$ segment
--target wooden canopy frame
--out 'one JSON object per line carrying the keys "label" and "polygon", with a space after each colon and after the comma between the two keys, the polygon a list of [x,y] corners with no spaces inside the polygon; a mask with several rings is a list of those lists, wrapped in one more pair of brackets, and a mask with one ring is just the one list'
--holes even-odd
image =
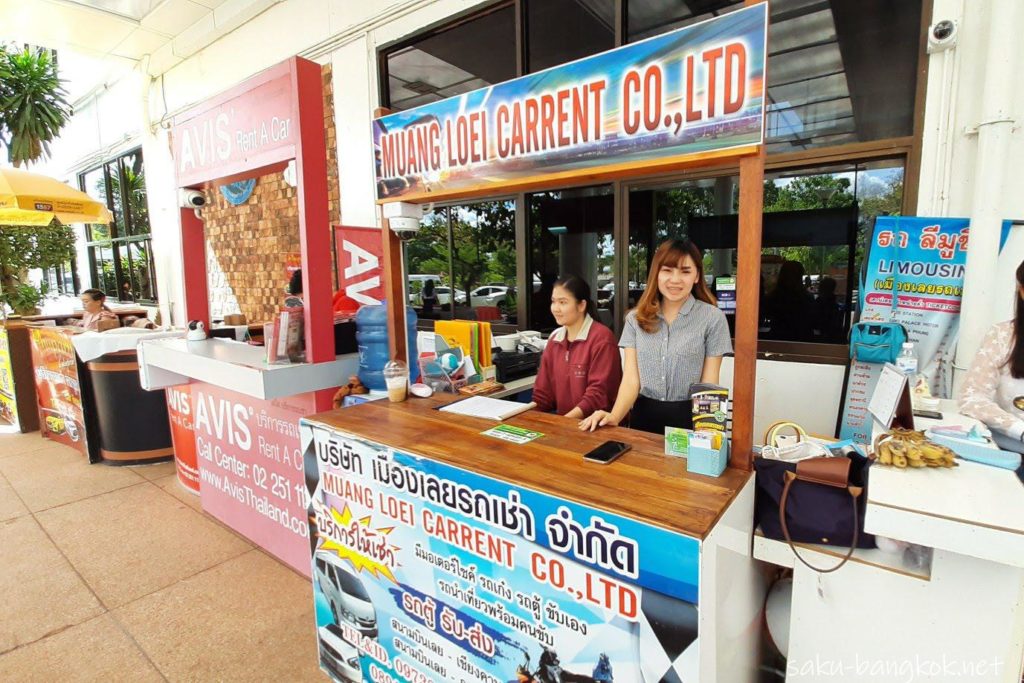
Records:
{"label": "wooden canopy frame", "polygon": [[[752,470],[753,424],[756,383],[756,369],[762,235],[763,187],[765,168],[765,149],[763,144],[693,156],[680,163],[657,169],[678,171],[718,166],[725,162],[739,161],[739,227],[737,257],[737,301],[735,330],[732,445],[729,466],[745,471]],[[392,358],[406,358],[405,302],[401,243],[385,217],[382,221],[383,263],[390,353]],[[576,180],[613,180],[652,174],[652,169],[645,165],[617,169],[614,173],[576,176]],[[451,198],[468,199],[491,196],[510,190],[523,189],[514,183],[507,185],[495,185],[482,190],[461,193]],[[530,191],[564,186],[568,180],[561,178],[530,186]],[[375,119],[391,112],[378,108],[374,113]],[[745,0],[745,6],[757,5],[767,0]],[[763,82],[767,84],[767,58]]]}

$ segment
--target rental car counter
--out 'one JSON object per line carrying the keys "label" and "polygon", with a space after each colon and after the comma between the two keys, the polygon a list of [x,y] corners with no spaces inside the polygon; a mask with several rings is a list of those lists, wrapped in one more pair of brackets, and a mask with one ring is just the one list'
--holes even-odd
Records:
{"label": "rental car counter", "polygon": [[[437,411],[454,397],[446,395],[395,403],[379,400],[302,419],[301,432],[307,479],[314,586],[321,664],[339,680],[509,681],[519,673],[562,670],[562,677],[540,680],[693,681],[756,681],[757,644],[764,585],[750,556],[754,494],[752,474],[730,468],[717,478],[686,473],[684,460],[664,456],[662,438],[622,427],[581,434],[572,419],[530,411],[506,420],[511,436],[534,439],[521,444],[481,434],[499,422]],[[608,466],[584,462],[582,455],[607,440],[627,441],[633,449]],[[569,679],[569,672],[593,678]]]}
{"label": "rental car counter", "polygon": [[135,350],[141,339],[181,334],[130,328],[118,328],[104,332],[84,331],[79,327],[33,326],[29,326],[29,333],[40,428],[44,437],[78,449],[94,463],[117,465],[147,464],[170,459],[173,455],[166,407],[163,397],[144,391],[138,382],[138,361]]}
{"label": "rental car counter", "polygon": [[[899,469],[875,465],[870,470],[864,531],[879,536],[932,549],[915,558],[913,551],[856,550],[848,563],[833,573],[817,573],[797,560],[786,543],[755,534],[753,552],[757,560],[793,569],[791,616],[789,625],[787,673],[793,681],[850,680],[895,681],[918,680],[977,680],[1019,683],[1024,665],[1024,484],[1013,471],[959,459],[957,468]],[[797,544],[803,557],[820,569],[836,565],[845,552],[844,548]],[[942,421],[916,419],[915,428],[922,429],[935,424],[972,426],[976,421],[956,413],[955,401],[942,401]]]}
{"label": "rental car counter", "polygon": [[322,363],[267,364],[265,348],[227,339],[212,338],[196,342],[179,338],[148,341],[139,346],[141,385],[150,390],[166,389],[179,482],[199,495],[203,509],[306,576],[310,572],[302,457],[299,445],[299,418],[317,412],[315,401],[316,392],[341,386],[358,370],[358,354],[344,354]]}

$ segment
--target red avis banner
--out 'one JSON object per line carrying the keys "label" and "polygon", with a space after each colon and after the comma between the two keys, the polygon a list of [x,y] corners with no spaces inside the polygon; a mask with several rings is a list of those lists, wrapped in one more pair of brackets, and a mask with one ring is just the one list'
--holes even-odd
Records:
{"label": "red avis banner", "polygon": [[381,229],[374,227],[335,226],[335,240],[338,263],[339,290],[359,304],[379,304],[384,297],[382,263],[383,250]]}
{"label": "red avis banner", "polygon": [[313,392],[267,401],[247,396],[205,383],[192,383],[191,388],[191,410],[200,482],[201,505],[204,510],[306,576],[310,573],[308,531],[303,459],[299,443],[299,418],[316,412]]}
{"label": "red avis banner", "polygon": [[178,186],[189,186],[293,158],[298,136],[298,122],[295,112],[295,86],[291,66],[294,59],[256,75],[227,93],[175,118],[170,134]]}

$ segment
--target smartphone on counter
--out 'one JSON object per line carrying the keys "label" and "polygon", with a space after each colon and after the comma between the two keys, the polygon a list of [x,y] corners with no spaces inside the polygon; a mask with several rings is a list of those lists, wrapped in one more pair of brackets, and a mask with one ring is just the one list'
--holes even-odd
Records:
{"label": "smartphone on counter", "polygon": [[609,464],[623,454],[630,450],[631,446],[627,443],[615,441],[607,441],[583,456],[585,461],[593,462],[599,464]]}

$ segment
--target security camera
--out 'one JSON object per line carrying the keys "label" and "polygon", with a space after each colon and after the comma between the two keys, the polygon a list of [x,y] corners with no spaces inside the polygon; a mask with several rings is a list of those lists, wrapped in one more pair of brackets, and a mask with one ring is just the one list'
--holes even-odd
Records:
{"label": "security camera", "polygon": [[388,219],[391,230],[402,240],[411,240],[420,229],[420,221],[423,215],[423,209],[421,205],[404,202],[384,203],[383,210],[384,218]]}
{"label": "security camera", "polygon": [[188,208],[197,209],[205,207],[207,203],[207,199],[204,193],[200,191],[184,189],[180,191],[179,199],[179,203],[182,208]]}
{"label": "security camera", "polygon": [[950,49],[956,45],[958,37],[958,25],[956,21],[952,20],[942,20],[933,24],[929,27],[927,53],[932,54]]}

